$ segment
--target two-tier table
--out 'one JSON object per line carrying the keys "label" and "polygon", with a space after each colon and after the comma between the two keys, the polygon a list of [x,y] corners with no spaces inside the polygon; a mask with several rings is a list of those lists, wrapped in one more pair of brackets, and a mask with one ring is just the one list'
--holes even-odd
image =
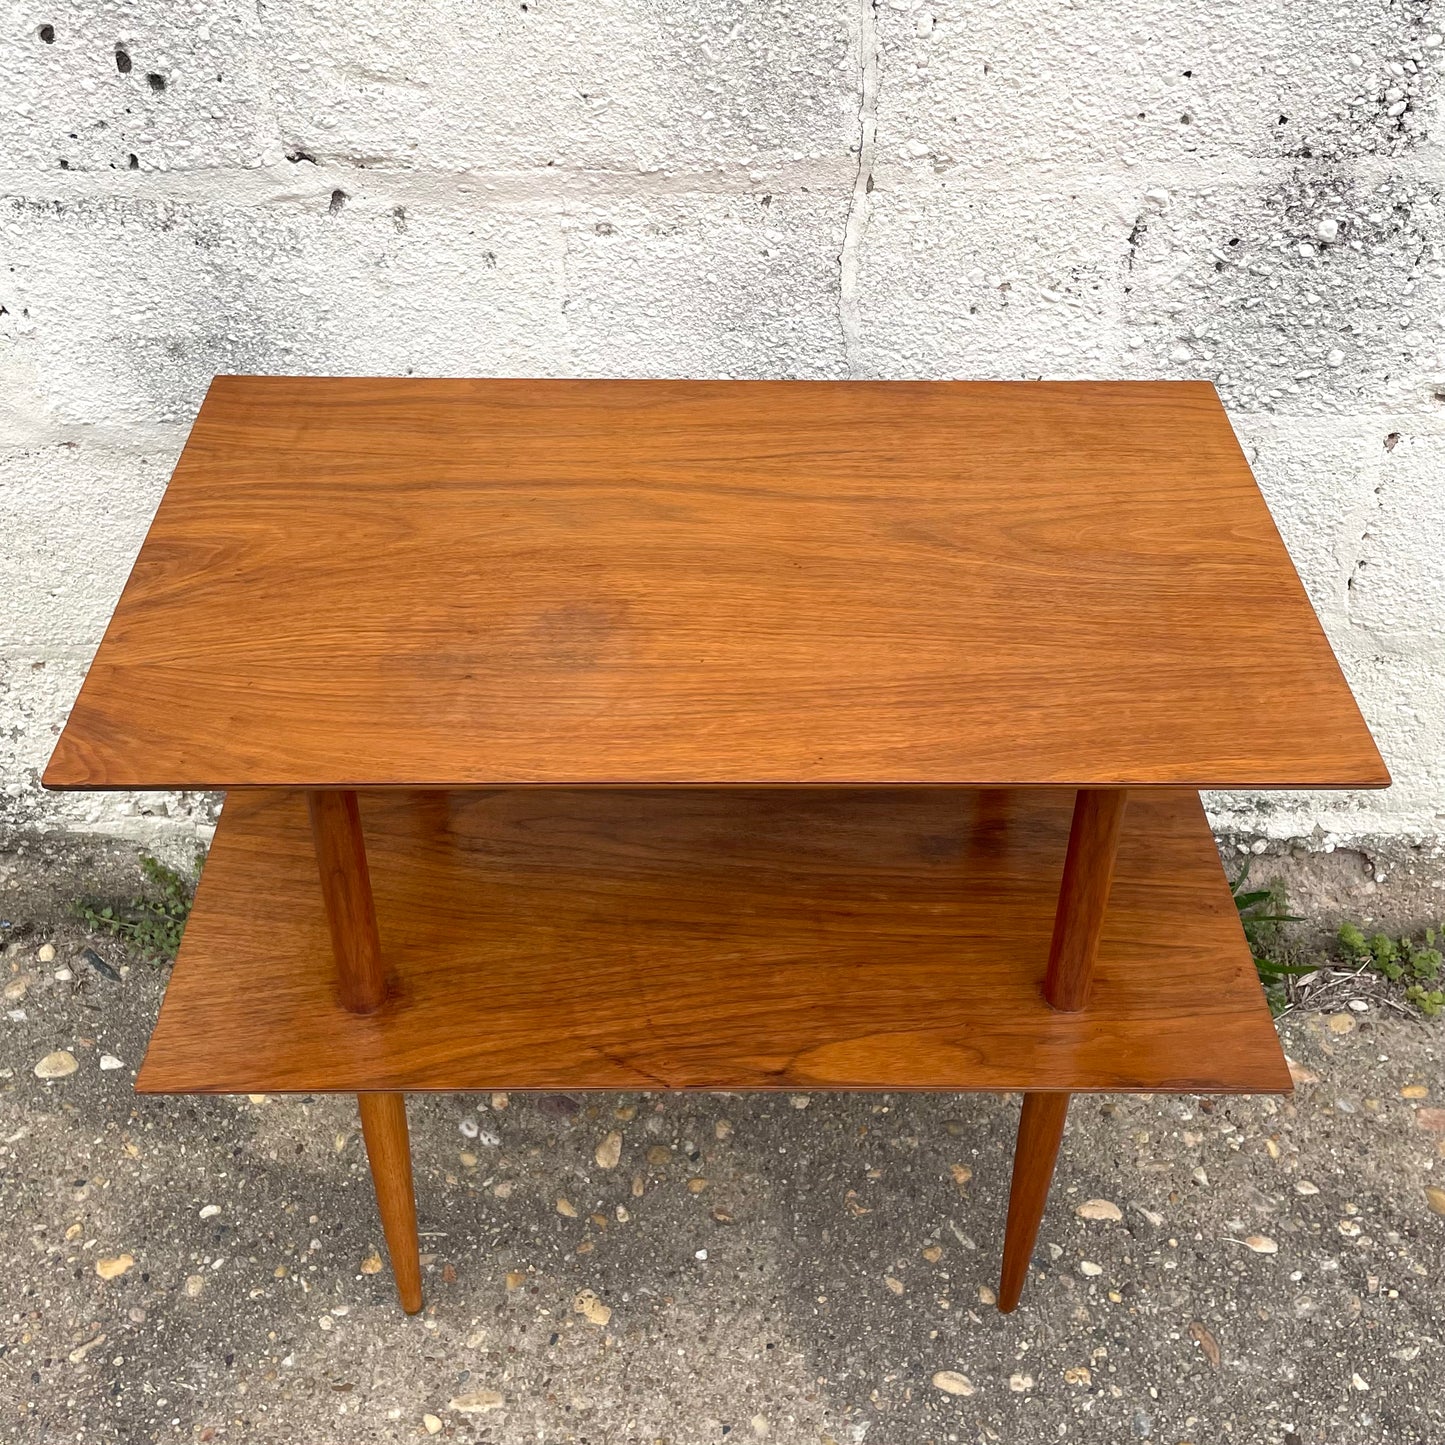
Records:
{"label": "two-tier table", "polygon": [[754,1089],[997,1090],[1023,1093],[998,1303],[1018,1302],[1073,1091],[1287,1091],[1290,1082],[1196,790],[1203,787],[1380,787],[1389,780],[1211,386],[1197,383],[856,383],[218,378],[203,407],[44,778],[51,788],[228,790],[192,916],[137,1086],[143,1092],[355,1091],[402,1306],[420,1308],[421,1287],[404,1090]]}

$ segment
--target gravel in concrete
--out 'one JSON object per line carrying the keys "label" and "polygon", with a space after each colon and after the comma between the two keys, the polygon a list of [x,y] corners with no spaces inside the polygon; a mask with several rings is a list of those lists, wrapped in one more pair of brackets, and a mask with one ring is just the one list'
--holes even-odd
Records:
{"label": "gravel in concrete", "polygon": [[[992,1308],[1018,1099],[966,1096],[413,1096],[412,1119],[428,1307],[412,1320],[396,1308],[352,1101],[341,1097],[139,1099],[130,1092],[165,974],[62,921],[17,919],[13,902],[2,951],[6,1017],[0,1021],[0,1259],[7,1295],[0,1341],[0,1440],[23,1442],[247,1441],[256,1445],[369,1441],[721,1442],[1125,1441],[1424,1445],[1445,1438],[1445,1077],[1441,1029],[1369,1010],[1286,1021],[1286,1047],[1301,1072],[1295,1100],[1116,1097],[1077,1101],[1022,1309],[1007,1318]],[[35,1066],[64,1051],[77,1067],[42,1080]],[[85,946],[116,967],[118,982],[85,961]]]}

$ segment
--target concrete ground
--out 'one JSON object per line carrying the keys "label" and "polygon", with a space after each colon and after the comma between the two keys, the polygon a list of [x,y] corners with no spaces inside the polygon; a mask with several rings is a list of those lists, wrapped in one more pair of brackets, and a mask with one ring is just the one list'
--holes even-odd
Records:
{"label": "concrete ground", "polygon": [[[959,1441],[1125,1441],[1423,1445],[1445,1439],[1445,1031],[1379,1006],[1286,1018],[1281,1031],[1301,1080],[1293,1100],[1115,1097],[1076,1102],[1022,1308],[1009,1318],[992,1308],[1018,1100],[980,1096],[412,1096],[412,1125],[428,1304],[419,1318],[401,1316],[384,1260],[353,1103],[345,1097],[138,1099],[129,1088],[164,986],[164,969],[86,935],[61,911],[80,879],[127,866],[99,843],[86,857],[32,851],[0,857],[0,1272],[0,1442],[238,1441],[298,1445],[381,1441],[710,1442],[901,1445]],[[75,1071],[43,1080],[35,1067],[58,1050],[74,1056]]]}

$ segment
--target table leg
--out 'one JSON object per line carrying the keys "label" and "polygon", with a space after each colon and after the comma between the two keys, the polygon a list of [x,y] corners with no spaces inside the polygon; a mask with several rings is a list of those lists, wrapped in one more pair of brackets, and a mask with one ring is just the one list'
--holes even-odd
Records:
{"label": "table leg", "polygon": [[1013,1311],[1019,1301],[1051,1183],[1070,1097],[1067,1093],[1028,1092],[1024,1096],[1015,1153],[998,1300],[999,1310],[1006,1313]]}
{"label": "table leg", "polygon": [[370,1092],[357,1095],[363,1133],[383,1231],[385,1236],[402,1307],[407,1314],[417,1313],[423,1304],[420,1269],[419,1244],[404,1094],[397,1092]]}
{"label": "table leg", "polygon": [[1112,878],[1119,834],[1127,795],[1125,789],[1086,789],[1077,792],[1067,853],[1057,905],[1044,991],[1049,1004],[1062,1011],[1078,1011],[1086,1005]]}
{"label": "table leg", "polygon": [[343,1005],[354,1013],[371,1013],[385,1001],[386,985],[357,797],[353,790],[317,790],[307,794],[313,836]]}

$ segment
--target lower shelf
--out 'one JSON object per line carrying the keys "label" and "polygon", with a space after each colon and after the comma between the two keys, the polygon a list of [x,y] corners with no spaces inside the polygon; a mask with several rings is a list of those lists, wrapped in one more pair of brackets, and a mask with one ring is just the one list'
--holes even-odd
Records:
{"label": "lower shelf", "polygon": [[228,799],[138,1086],[144,1092],[562,1089],[809,1089],[1287,1091],[1291,1082],[1198,798],[1175,790],[1132,793],[1090,1005],[1076,1015],[1052,1011],[1040,993],[1074,795],[1069,790],[520,788],[454,793],[365,792],[360,798],[391,996],[378,1013],[357,1017],[340,1008],[303,794],[235,791]]}

